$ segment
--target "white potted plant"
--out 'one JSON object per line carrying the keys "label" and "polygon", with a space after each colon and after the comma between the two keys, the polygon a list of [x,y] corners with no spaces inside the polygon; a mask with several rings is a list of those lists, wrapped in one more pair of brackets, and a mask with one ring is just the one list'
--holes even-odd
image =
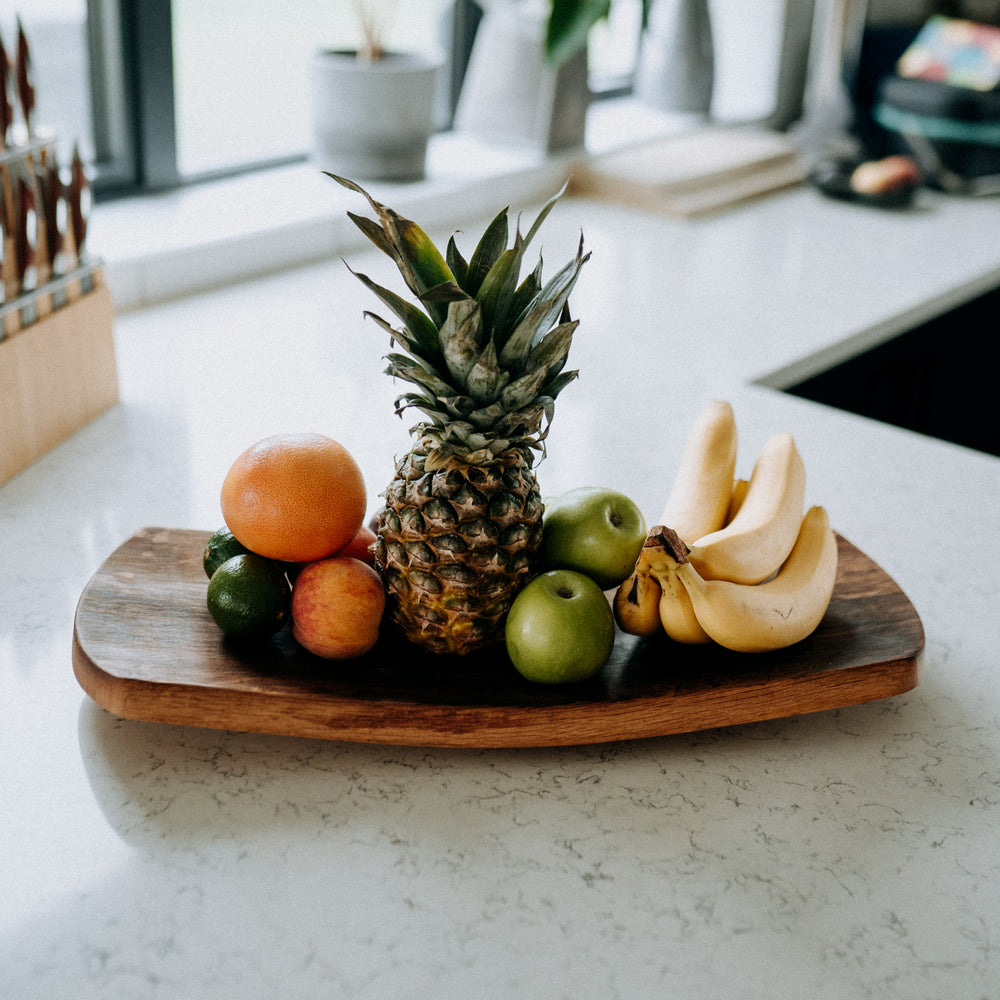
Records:
{"label": "white potted plant", "polygon": [[[587,43],[591,28],[609,16],[613,0],[474,0],[485,12],[475,41],[456,114],[456,128],[483,136],[551,152],[583,146],[585,137],[586,115],[590,100]],[[644,25],[650,0],[640,0]]]}
{"label": "white potted plant", "polygon": [[552,0],[475,0],[485,13],[476,35],[456,111],[455,129],[493,141],[551,152],[583,145],[587,110],[589,104],[588,69],[585,35],[553,50],[548,43],[549,23],[553,13]]}
{"label": "white potted plant", "polygon": [[313,157],[322,169],[357,179],[404,181],[421,179],[425,175],[427,143],[434,129],[434,110],[438,75],[444,60],[439,53],[389,50],[384,43],[390,5],[373,0],[354,0],[363,41],[357,49],[325,49],[315,52],[309,64],[307,76],[313,137]]}

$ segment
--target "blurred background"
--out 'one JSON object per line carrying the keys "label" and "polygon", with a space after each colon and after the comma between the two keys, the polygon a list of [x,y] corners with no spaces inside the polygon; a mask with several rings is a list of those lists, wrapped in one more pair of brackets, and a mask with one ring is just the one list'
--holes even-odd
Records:
{"label": "blurred background", "polygon": [[[37,97],[36,122],[50,128],[67,150],[76,142],[91,168],[97,198],[157,189],[305,158],[310,148],[305,66],[317,48],[354,48],[360,40],[358,18],[353,0],[287,0],[249,5],[236,0],[35,0],[17,6],[0,3],[0,36],[9,55],[15,50],[18,17],[29,39]],[[831,4],[816,0],[817,17],[831,9],[861,26],[837,46],[852,45],[845,70],[858,124],[878,146],[879,134],[869,114],[877,85],[929,16],[940,13],[998,24],[1000,2],[891,0]],[[483,8],[470,0],[408,0],[381,4],[388,46],[443,51],[447,61],[437,115],[439,129],[450,127]],[[781,0],[757,0],[752,4],[712,4],[716,50],[716,106],[732,110],[749,92],[747,77],[780,42],[783,19]],[[613,0],[610,15],[592,30],[589,41],[589,81],[594,99],[629,94],[635,77],[642,13],[641,0]],[[812,64],[823,40],[813,40]],[[739,75],[730,69],[743,54]]]}

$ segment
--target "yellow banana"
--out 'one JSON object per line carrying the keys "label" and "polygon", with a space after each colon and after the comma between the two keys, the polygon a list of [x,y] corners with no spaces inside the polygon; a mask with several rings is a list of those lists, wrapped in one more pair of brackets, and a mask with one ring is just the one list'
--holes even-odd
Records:
{"label": "yellow banana", "polygon": [[796,540],[802,520],[806,478],[804,464],[791,435],[784,433],[775,435],[766,442],[755,463],[744,498],[732,520],[723,527],[697,539],[690,547],[690,561],[703,579],[724,580],[742,584],[757,584],[771,576],[787,558]]}
{"label": "yellow banana", "polygon": [[731,523],[739,511],[746,497],[749,481],[745,479],[737,479],[734,483],[729,505],[726,517],[725,524]]}
{"label": "yellow banana", "polygon": [[651,636],[660,631],[661,627],[659,608],[660,604],[661,590],[659,583],[650,573],[646,567],[640,568],[641,555],[636,569],[631,576],[620,585],[613,600],[613,609],[615,618],[620,628],[625,632],[639,636]]}
{"label": "yellow banana", "polygon": [[[657,561],[659,572],[653,570],[647,555],[655,549],[643,549],[633,574],[619,586],[613,602],[614,613],[620,628],[627,633],[642,636],[651,636],[662,628],[673,640],[687,644],[702,644],[712,641],[698,622],[689,595],[675,575],[661,559]],[[726,521],[732,520],[747,492],[748,480],[738,478],[733,484]]]}
{"label": "yellow banana", "polygon": [[[676,641],[687,644],[704,644],[710,642],[710,638],[698,621],[689,595],[675,574],[661,564],[661,574],[657,577],[661,593],[659,604],[659,618],[665,632]],[[748,481],[744,479],[738,479],[734,482],[725,524],[732,520],[742,503],[747,491]]]}
{"label": "yellow banana", "polygon": [[668,636],[678,642],[686,644],[705,644],[711,641],[710,637],[701,625],[695,613],[692,600],[675,573],[669,573],[660,581],[661,595],[659,606],[660,622]]}
{"label": "yellow banana", "polygon": [[686,556],[682,547],[667,541],[666,559],[675,562],[674,573],[689,595],[698,621],[712,640],[732,650],[750,652],[780,649],[806,638],[819,625],[830,603],[836,578],[838,556],[836,539],[824,507],[814,505],[806,513],[789,557],[772,579],[757,585],[738,584],[722,580],[703,580]]}
{"label": "yellow banana", "polygon": [[701,412],[691,429],[666,506],[658,522],[673,529],[688,543],[722,527],[728,511],[732,492],[737,449],[737,432],[731,403],[715,400]]}
{"label": "yellow banana", "polygon": [[[659,621],[668,636],[678,642],[689,644],[700,644],[710,642],[709,637],[698,621],[689,595],[676,576],[676,562],[660,543],[660,535],[666,530],[660,525],[650,530],[640,556],[640,562],[644,562],[657,581],[661,592],[658,609]],[[671,529],[670,534],[677,539],[677,543],[686,553],[686,546],[678,534]]]}

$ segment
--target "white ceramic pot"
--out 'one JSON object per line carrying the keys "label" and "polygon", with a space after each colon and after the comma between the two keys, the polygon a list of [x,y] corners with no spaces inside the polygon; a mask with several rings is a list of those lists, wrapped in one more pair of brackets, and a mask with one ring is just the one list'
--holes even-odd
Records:
{"label": "white ceramic pot", "polygon": [[308,66],[308,84],[313,137],[313,157],[321,168],[356,180],[417,180],[425,176],[427,143],[434,128],[433,118],[437,79],[443,60],[436,55],[391,51],[378,61],[359,60],[354,52],[325,50],[315,53]]}
{"label": "white ceramic pot", "polygon": [[653,0],[648,27],[642,38],[635,82],[635,95],[649,106],[665,111],[706,116],[711,108],[714,73],[714,57],[711,20],[707,0]]}
{"label": "white ceramic pot", "polygon": [[653,0],[648,27],[642,38],[634,92],[645,103],[660,110],[708,116],[719,123],[751,123],[776,129],[785,129],[802,114],[814,17],[814,0],[674,0]]}

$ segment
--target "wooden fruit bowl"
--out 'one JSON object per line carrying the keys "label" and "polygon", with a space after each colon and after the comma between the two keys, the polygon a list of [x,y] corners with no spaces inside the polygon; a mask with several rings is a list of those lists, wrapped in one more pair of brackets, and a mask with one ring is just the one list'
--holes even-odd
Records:
{"label": "wooden fruit bowl", "polygon": [[362,658],[346,662],[323,661],[306,652],[285,631],[268,642],[242,646],[225,638],[207,612],[202,553],[209,531],[145,527],[111,554],[84,588],[75,614],[73,666],[80,685],[99,705],[124,718],[231,730],[361,742],[477,748],[587,744],[702,730],[836,708],[901,694],[919,683],[925,638],[918,614],[898,585],[872,560],[839,535],[839,569],[833,600],[821,625],[808,639],[782,651],[758,654],[734,653],[716,646],[681,646],[662,635],[645,640],[619,633],[611,660],[595,678],[578,684],[551,687],[528,682],[515,671],[502,647],[461,658],[437,657],[388,637]]}

